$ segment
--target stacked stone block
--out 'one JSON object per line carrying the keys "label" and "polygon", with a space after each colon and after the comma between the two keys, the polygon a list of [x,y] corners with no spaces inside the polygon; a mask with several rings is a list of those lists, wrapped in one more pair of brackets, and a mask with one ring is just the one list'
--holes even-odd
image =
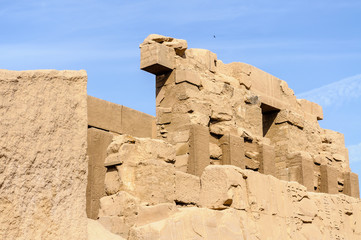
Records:
{"label": "stacked stone block", "polygon": [[[323,130],[317,122],[323,119],[322,108],[315,103],[302,99],[297,99],[292,89],[289,88],[286,82],[250,65],[242,63],[225,64],[212,52],[202,49],[189,49],[183,40],[151,34],[141,45],[141,69],[156,75],[157,137],[165,140],[181,148],[182,155],[177,156],[182,162],[182,169],[187,172],[199,176],[206,165],[229,164],[275,176],[286,181],[297,181],[306,186],[309,191],[327,191],[350,193],[345,187],[345,177],[350,172],[348,154],[341,134],[330,130]],[[336,191],[326,186],[327,172],[322,170],[327,166],[337,169]],[[192,137],[184,142],[178,142],[177,133],[188,131]],[[202,150],[197,151],[199,144],[203,145]],[[201,133],[193,130],[203,128]],[[200,134],[199,138],[193,134]]]}

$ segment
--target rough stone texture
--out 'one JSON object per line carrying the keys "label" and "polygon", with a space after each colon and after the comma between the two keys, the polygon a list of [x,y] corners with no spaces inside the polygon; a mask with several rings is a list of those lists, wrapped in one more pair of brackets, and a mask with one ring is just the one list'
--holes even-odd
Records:
{"label": "rough stone texture", "polygon": [[180,203],[187,204],[198,204],[199,202],[201,185],[200,187],[200,178],[196,176],[179,171],[176,171],[175,178],[175,200]]}
{"label": "rough stone texture", "polygon": [[87,100],[86,90],[87,76],[85,71],[59,71],[51,70],[29,71],[14,71],[0,70],[0,93],[1,97],[0,108],[0,157],[1,161],[0,172],[0,239],[13,240],[42,239],[46,240],[67,239],[87,239],[87,224],[85,207],[86,199],[87,159],[86,155],[87,139]]}
{"label": "rough stone texture", "polygon": [[154,137],[153,129],[155,124],[155,118],[152,116],[135,110],[121,105],[116,104],[97,98],[88,95],[88,124],[89,126],[116,133],[121,134],[129,134],[136,137],[147,137],[151,138]]}
{"label": "rough stone texture", "polygon": [[[86,198],[87,202],[86,206],[87,214],[88,218],[96,219],[98,215],[99,205],[99,199],[105,195],[105,190],[104,182],[106,170],[104,166],[104,161],[106,157],[106,153],[108,146],[112,141],[114,134],[99,129],[93,128],[88,128],[88,139],[87,141],[88,145],[87,149],[88,161],[88,173]],[[115,181],[111,180],[113,185]]]}
{"label": "rough stone texture", "polygon": [[180,208],[172,213],[168,218],[161,220],[156,220],[147,224],[132,227],[128,239],[136,240],[145,239],[149,240],[154,239],[256,239],[264,240],[269,239],[298,239],[302,240],[325,239],[335,240],[340,239],[359,239],[361,235],[360,227],[361,221],[361,203],[359,199],[354,198],[339,194],[335,195],[307,192],[305,187],[295,182],[288,182],[279,180],[272,176],[238,168],[233,166],[207,166],[201,178],[201,198],[202,208],[192,207]]}
{"label": "rough stone texture", "polygon": [[[183,40],[152,34],[141,44],[141,69],[156,74],[157,137],[173,144],[188,143],[189,149],[182,148],[182,154],[176,155],[184,163],[176,169],[200,176],[205,166],[210,165],[229,164],[270,174],[282,180],[295,181],[305,185],[309,190],[319,192],[326,187],[322,185],[326,181],[320,181],[321,176],[320,165],[326,165],[334,167],[339,172],[337,191],[352,194],[342,183],[345,179],[345,173],[350,172],[348,154],[342,134],[330,130],[322,129],[317,122],[323,119],[322,107],[312,102],[297,98],[286,82],[246,63],[236,63],[225,64],[217,58],[216,54],[204,49],[188,49]],[[184,135],[184,130],[191,133],[185,141],[179,141]],[[182,54],[177,53],[175,46],[182,48]],[[218,153],[217,146],[222,148],[222,154]],[[153,71],[161,66],[164,71]],[[206,141],[209,141],[209,147],[206,147]],[[203,147],[197,147],[199,143]],[[244,144],[244,155],[242,150]]]}

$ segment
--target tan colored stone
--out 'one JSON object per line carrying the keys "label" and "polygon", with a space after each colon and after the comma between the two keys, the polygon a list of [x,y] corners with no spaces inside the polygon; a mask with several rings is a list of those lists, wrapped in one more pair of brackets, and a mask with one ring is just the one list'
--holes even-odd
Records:
{"label": "tan colored stone", "polygon": [[197,176],[201,176],[202,172],[203,172],[204,168],[210,164],[209,143],[209,133],[208,128],[198,125],[192,125],[190,131],[190,151],[189,155],[187,172]]}
{"label": "tan colored stone", "polygon": [[195,71],[185,70],[176,70],[175,75],[176,73],[176,78],[175,82],[177,83],[186,82],[193,84],[197,86],[200,86],[201,84],[200,77]]}
{"label": "tan colored stone", "polygon": [[243,138],[242,138],[229,134],[222,136],[221,140],[222,146],[222,164],[225,165],[232,165],[245,169],[245,155],[244,142]]}
{"label": "tan colored stone", "polygon": [[137,218],[136,227],[159,221],[165,219],[169,218],[169,217],[177,212],[177,208],[176,208],[175,204],[169,203],[163,203],[152,206],[140,206],[139,209],[139,213]]}
{"label": "tan colored stone", "polygon": [[154,117],[150,115],[143,113],[127,107],[123,106],[122,111],[122,133],[129,134],[136,137],[151,138],[152,136],[152,128]]}
{"label": "tan colored stone", "polygon": [[74,239],[83,240],[87,239],[86,197],[86,189],[88,160],[86,156],[87,140],[87,95],[86,90],[87,76],[85,71],[63,71],[49,70],[27,71],[16,71],[0,70],[0,93],[1,97],[0,118],[0,147],[1,151],[0,184],[0,239],[50,239],[54,240],[67,239]]}
{"label": "tan colored stone", "polygon": [[344,180],[344,194],[351,196],[351,197],[360,198],[359,182],[358,175],[354,173],[350,172],[347,172],[343,174]]}
{"label": "tan colored stone", "polygon": [[113,138],[113,134],[99,129],[93,128],[88,128],[88,139],[87,141],[88,145],[87,149],[88,161],[88,170],[87,193],[87,200],[86,209],[88,218],[96,219],[98,215],[99,205],[99,199],[105,195],[105,189],[104,182],[106,170],[104,163],[106,156],[107,149]]}
{"label": "tan colored stone", "polygon": [[178,202],[188,204],[196,204],[199,202],[200,192],[200,178],[196,176],[179,171],[176,171],[175,180],[175,200]]}
{"label": "tan colored stone", "polygon": [[166,46],[158,43],[153,43],[155,44],[150,44],[141,46],[141,56],[140,69],[156,75],[162,74],[166,72],[172,71],[174,68],[174,61],[175,53],[173,49]]}
{"label": "tan colored stone", "polygon": [[123,106],[113,103],[97,98],[87,95],[87,101],[88,125],[105,130],[110,131],[117,133],[123,133],[122,124],[122,110]]}
{"label": "tan colored stone", "polygon": [[90,219],[88,219],[87,224],[88,240],[100,240],[98,239],[107,240],[123,240],[125,239],[117,235],[110,232],[105,228],[97,221]]}
{"label": "tan colored stone", "polygon": [[337,170],[334,168],[330,166],[325,165],[321,165],[321,192],[333,194],[337,194],[338,193],[337,180]]}

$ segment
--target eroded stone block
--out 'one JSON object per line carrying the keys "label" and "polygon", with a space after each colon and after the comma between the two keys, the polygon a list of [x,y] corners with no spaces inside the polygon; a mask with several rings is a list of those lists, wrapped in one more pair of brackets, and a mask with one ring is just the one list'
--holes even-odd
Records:
{"label": "eroded stone block", "polygon": [[200,125],[192,125],[190,128],[190,139],[189,141],[190,149],[187,172],[200,177],[202,173],[206,166],[210,164],[209,141],[209,132],[208,128]]}
{"label": "eroded stone block", "polygon": [[244,139],[230,134],[227,134],[222,137],[220,141],[221,141],[222,153],[222,164],[225,165],[232,165],[245,169],[245,159],[244,161],[245,156]]}
{"label": "eroded stone block", "polygon": [[196,204],[199,202],[200,192],[200,178],[196,176],[182,172],[178,171],[176,171],[176,176],[175,199],[176,201],[187,204]]}
{"label": "eroded stone block", "polygon": [[321,175],[321,184],[320,188],[321,192],[333,194],[337,194],[338,193],[338,189],[337,176],[338,175],[337,170],[333,167],[326,165],[321,165],[320,169]]}
{"label": "eroded stone block", "polygon": [[275,163],[275,151],[273,146],[262,144],[261,149],[261,156],[260,171],[261,173],[271,175],[277,177]]}
{"label": "eroded stone block", "polygon": [[343,174],[344,178],[344,188],[343,193],[352,197],[358,198],[360,197],[359,188],[359,184],[358,175],[352,172],[347,172]]}
{"label": "eroded stone block", "polygon": [[172,71],[174,68],[174,62],[175,52],[172,48],[162,45],[158,43],[153,43],[155,44],[150,44],[142,46],[141,49],[141,57],[140,68],[143,70],[156,75],[162,74],[166,72]]}

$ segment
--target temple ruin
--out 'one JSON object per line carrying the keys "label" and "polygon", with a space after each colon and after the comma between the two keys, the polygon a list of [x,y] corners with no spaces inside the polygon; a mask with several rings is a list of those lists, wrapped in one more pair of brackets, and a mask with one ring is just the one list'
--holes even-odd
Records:
{"label": "temple ruin", "polygon": [[0,70],[0,91],[3,97],[0,109],[2,118],[0,131],[2,168],[0,166],[0,239],[115,239],[143,240],[160,239],[248,239],[282,239],[319,240],[361,239],[361,206],[358,176],[350,170],[347,148],[342,133],[320,128],[318,121],[323,119],[322,106],[304,99],[298,99],[285,82],[253,66],[243,63],[223,63],[216,54],[204,49],[189,49],[185,40],[151,34],[140,45],[140,69],[155,75],[156,99],[156,117],[116,104],[86,95],[86,73],[82,71],[14,71]]}

